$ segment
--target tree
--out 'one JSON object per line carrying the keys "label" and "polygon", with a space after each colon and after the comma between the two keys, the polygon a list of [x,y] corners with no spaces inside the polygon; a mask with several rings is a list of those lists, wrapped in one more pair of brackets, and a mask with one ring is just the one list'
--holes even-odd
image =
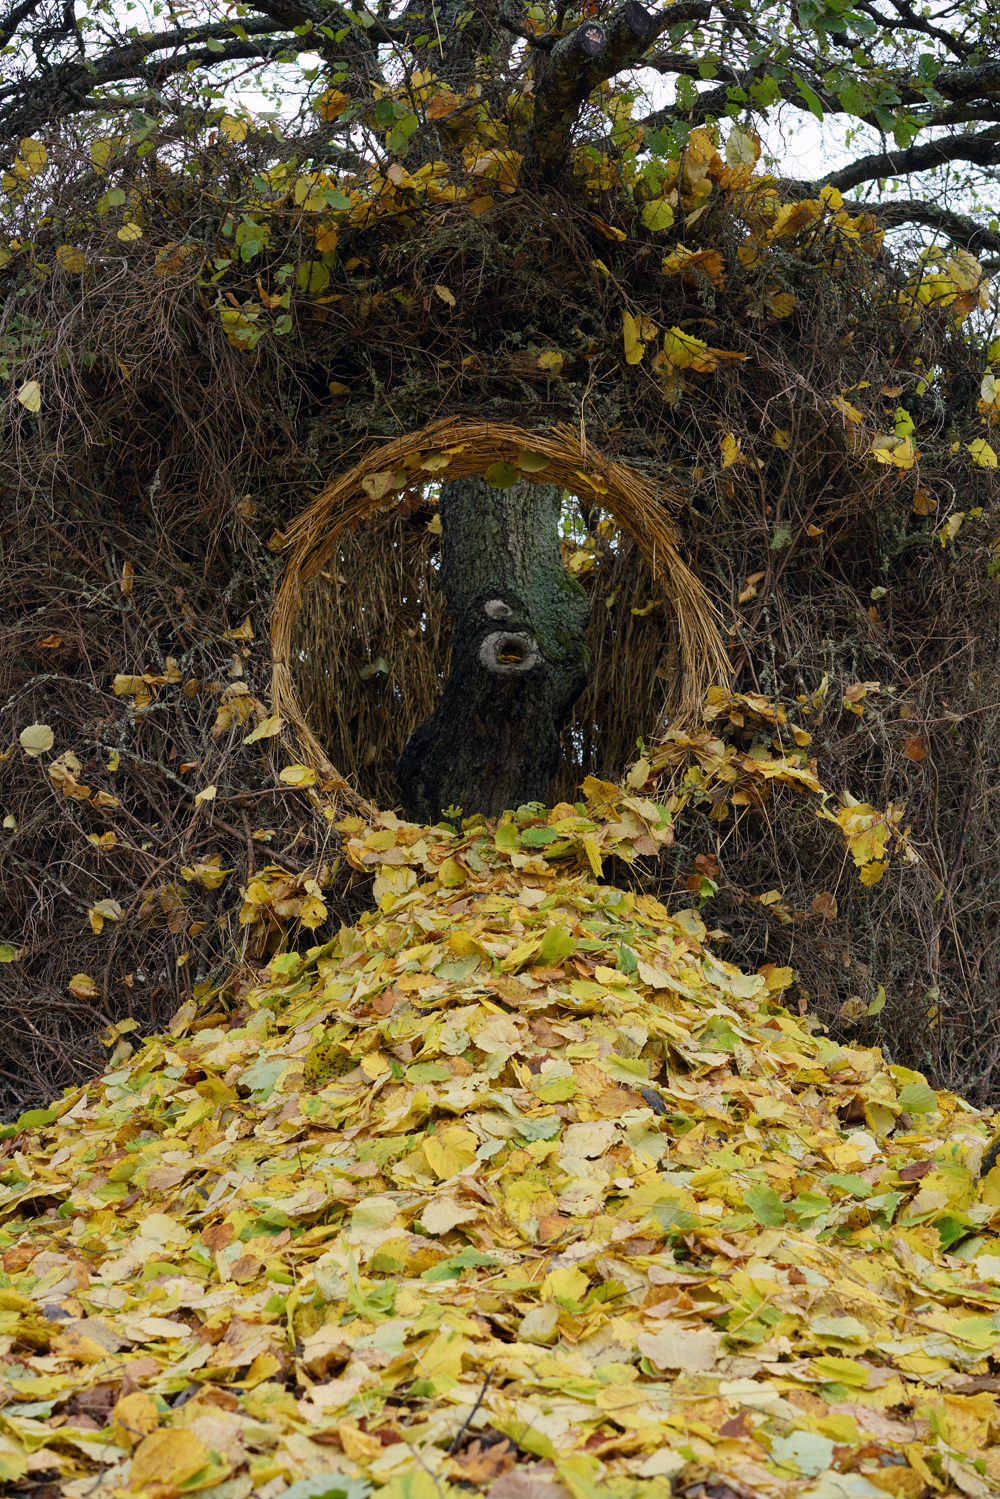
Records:
{"label": "tree", "polygon": [[442,484],[440,510],[443,537],[441,579],[453,623],[454,642],[448,679],[434,716],[414,732],[404,749],[398,770],[405,811],[418,822],[435,822],[448,806],[493,816],[529,800],[544,802],[558,766],[560,729],[586,678],[585,628],[590,606],[584,589],[563,567],[557,541],[561,493],[556,486],[523,483],[494,491],[486,481],[470,478]]}
{"label": "tree", "polygon": [[[35,994],[43,1071],[98,1007],[113,1020],[143,984],[173,1003],[179,987],[208,984],[226,950],[221,869],[248,892],[236,929],[260,957],[282,939],[282,922],[348,898],[336,882],[330,820],[264,758],[282,735],[267,700],[265,638],[279,561],[266,536],[288,525],[309,489],[366,445],[450,413],[580,432],[583,561],[572,575],[543,473],[516,489],[521,469],[454,482],[441,467],[442,581],[451,614],[451,676],[425,725],[408,722],[408,681],[379,650],[351,669],[388,761],[403,748],[398,789],[421,817],[544,800],[560,731],[585,679],[587,621],[622,641],[659,607],[654,580],[638,568],[589,483],[584,454],[593,442],[653,477],[723,606],[738,686],[806,705],[836,764],[853,768],[852,793],[877,805],[904,796],[895,728],[876,735],[873,682],[914,702],[906,764],[919,767],[943,720],[919,685],[933,681],[961,725],[994,709],[976,618],[990,608],[988,512],[996,417],[985,271],[1000,265],[1000,234],[988,208],[1000,155],[996,17],[968,4],[919,15],[906,4],[619,4],[607,10],[521,5],[152,7],[140,26],[109,4],[84,11],[27,0],[5,13],[0,138],[7,152],[2,368],[9,385],[4,485],[19,526],[7,540],[9,574],[22,580],[9,659],[11,732],[64,715],[53,762],[23,752],[11,856],[12,1017]],[[894,955],[914,944],[920,996],[939,986],[942,941],[955,996],[977,989],[960,923],[988,918],[953,910],[972,802],[948,786],[937,797],[926,882],[947,893],[900,916]],[[855,145],[854,157],[811,182],[779,177],[761,153],[785,120],[815,116]],[[645,651],[646,677],[628,660],[576,738],[591,741],[631,694],[640,728],[676,622]],[[733,940],[761,940],[743,897],[761,841],[734,805]],[[399,548],[433,513],[419,472],[385,477]],[[815,893],[808,831],[799,826],[770,883],[800,864],[787,926]],[[613,616],[618,588],[597,589],[614,565],[635,580],[627,624]],[[880,925],[858,908],[858,965],[873,969]],[[749,750],[768,726],[735,709],[726,730]],[[31,893],[46,868],[64,882],[66,912]],[[430,580],[423,596],[399,595],[418,649]],[[85,964],[76,951],[85,912],[105,924]],[[64,1009],[70,966],[102,970]],[[721,791],[683,857],[720,828]],[[265,848],[291,888],[256,879]],[[252,112],[239,101],[251,82],[277,110]],[[373,629],[374,602],[355,611],[354,639]],[[834,1014],[843,979],[822,970]],[[969,1067],[988,1079],[991,1038]],[[277,828],[252,826],[273,796]],[[625,765],[596,758],[584,768],[617,775]],[[955,684],[954,642],[972,654]],[[669,877],[699,879],[679,857]],[[982,699],[953,707],[971,681]]]}

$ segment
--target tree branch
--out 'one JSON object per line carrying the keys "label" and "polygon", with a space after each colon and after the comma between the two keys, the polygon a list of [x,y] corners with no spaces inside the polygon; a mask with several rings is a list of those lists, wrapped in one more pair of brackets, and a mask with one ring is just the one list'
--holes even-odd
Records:
{"label": "tree branch", "polygon": [[906,0],[889,0],[900,19],[885,16],[866,0],[861,0],[856,8],[887,31],[900,30],[922,33],[938,41],[949,51],[964,61],[972,49],[950,33],[934,25],[927,19],[916,14]]}
{"label": "tree branch", "polygon": [[[908,223],[921,224],[941,232],[952,244],[977,256],[986,271],[992,274],[1000,270],[1000,232],[985,228],[969,215],[958,213],[930,201],[916,200],[888,200],[884,202],[858,202],[852,205],[871,215],[882,228],[891,229]],[[982,259],[984,252],[992,258]]]}
{"label": "tree branch", "polygon": [[582,47],[587,27],[579,27],[554,45],[536,85],[534,114],[522,165],[522,177],[529,182],[548,184],[556,179],[564,167],[569,151],[572,129],[588,97],[601,83],[641,62],[652,40],[669,28],[692,21],[708,21],[713,11],[713,0],[681,0],[653,16],[634,0],[628,0],[605,20],[603,45],[596,56],[588,57]]}
{"label": "tree branch", "polygon": [[20,24],[40,6],[42,0],[21,0],[20,4],[13,5],[0,20],[0,47],[6,46],[11,40]]}
{"label": "tree branch", "polygon": [[906,149],[872,154],[859,158],[846,167],[830,173],[817,183],[817,187],[830,186],[845,192],[867,181],[928,171],[951,161],[967,161],[980,166],[1000,166],[1000,125],[981,132],[933,140]]}

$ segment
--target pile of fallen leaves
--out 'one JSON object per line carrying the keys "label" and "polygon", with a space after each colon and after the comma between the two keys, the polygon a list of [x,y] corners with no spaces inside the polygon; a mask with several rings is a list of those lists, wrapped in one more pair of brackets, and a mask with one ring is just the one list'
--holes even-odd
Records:
{"label": "pile of fallen leaves", "polygon": [[286,1499],[441,1499],[487,1488],[492,1499],[733,1499],[789,1494],[830,1499],[1000,1492],[1000,1168],[981,1174],[990,1121],[873,1050],[842,1047],[780,1003],[795,974],[772,965],[745,975],[723,960],[700,916],[601,883],[608,848],[643,853],[666,838],[669,818],[641,795],[620,792],[603,807],[526,808],[497,825],[414,827],[390,815],[342,825],[347,859],[374,875],[374,909],[322,947],[277,956],[243,988],[234,1014],[209,994],[178,1012],[169,1032],[132,1044],[119,1031],[107,1073],[7,1130],[0,1190],[0,1474],[8,1494]]}

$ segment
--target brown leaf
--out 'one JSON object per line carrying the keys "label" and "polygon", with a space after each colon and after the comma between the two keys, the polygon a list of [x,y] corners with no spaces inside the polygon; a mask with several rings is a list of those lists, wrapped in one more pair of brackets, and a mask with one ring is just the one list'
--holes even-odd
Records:
{"label": "brown leaf", "polygon": [[202,1242],[211,1252],[215,1253],[227,1247],[233,1240],[235,1236],[235,1231],[231,1222],[223,1222],[216,1224],[210,1225],[203,1229],[200,1236]]}
{"label": "brown leaf", "polygon": [[812,902],[812,912],[822,920],[832,920],[836,918],[838,909],[836,898],[829,892],[824,891],[819,893]]}
{"label": "brown leaf", "polygon": [[381,1016],[389,1015],[399,1000],[405,998],[402,992],[395,985],[372,998],[371,1005],[374,1012]]}
{"label": "brown leaf", "polygon": [[15,1274],[26,1268],[40,1251],[41,1245],[26,1243],[21,1243],[13,1246],[4,1252],[2,1258],[5,1273],[9,1275]]}
{"label": "brown leaf", "polygon": [[925,742],[920,736],[914,736],[906,741],[903,748],[903,752],[910,761],[918,762],[926,757],[927,749]]}
{"label": "brown leaf", "polygon": [[931,1160],[922,1160],[903,1167],[896,1173],[900,1181],[918,1181],[935,1169],[935,1162]]}

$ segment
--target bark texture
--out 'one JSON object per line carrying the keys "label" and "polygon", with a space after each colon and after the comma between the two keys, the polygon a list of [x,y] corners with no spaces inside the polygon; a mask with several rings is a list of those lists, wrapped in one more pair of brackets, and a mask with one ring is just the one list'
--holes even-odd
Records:
{"label": "bark texture", "polygon": [[587,678],[586,625],[590,609],[584,592],[562,566],[558,529],[560,491],[557,486],[523,483],[508,489],[492,489],[477,477],[443,484],[441,493],[442,549],[441,579],[452,620],[451,668],[440,703],[432,716],[412,734],[396,764],[405,814],[417,821],[436,822],[447,807],[460,807],[464,815],[495,815],[530,801],[543,801],[558,764],[560,731]]}

